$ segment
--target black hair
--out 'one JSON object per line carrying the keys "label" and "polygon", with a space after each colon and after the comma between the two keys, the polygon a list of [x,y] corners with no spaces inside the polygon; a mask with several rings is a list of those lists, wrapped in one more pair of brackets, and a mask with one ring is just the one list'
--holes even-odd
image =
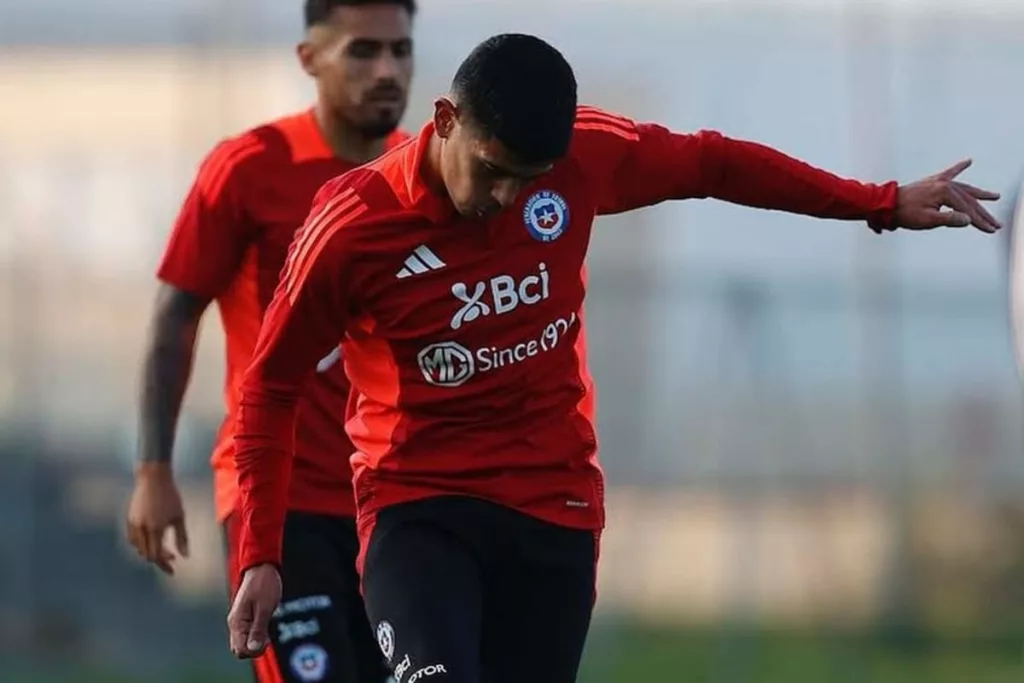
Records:
{"label": "black hair", "polygon": [[452,82],[452,94],[458,105],[485,134],[494,137],[524,163],[538,163],[556,160],[566,154],[571,141],[577,106],[577,83],[571,66],[557,49],[536,36],[508,33],[493,36],[477,46],[461,64]]}
{"label": "black hair", "polygon": [[410,16],[414,16],[417,8],[415,0],[305,0],[304,15],[306,29],[328,22],[333,11],[340,7],[356,7],[387,4],[396,5],[405,9]]}

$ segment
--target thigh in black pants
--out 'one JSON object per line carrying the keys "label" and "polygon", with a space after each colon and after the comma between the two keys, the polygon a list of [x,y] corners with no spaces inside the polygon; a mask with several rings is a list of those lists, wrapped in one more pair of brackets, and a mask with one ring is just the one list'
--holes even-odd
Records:
{"label": "thigh in black pants", "polygon": [[[289,512],[285,522],[282,559],[283,599],[270,624],[271,647],[267,654],[253,662],[257,683],[384,683],[389,674],[366,616],[356,569],[358,544],[354,519],[300,512]],[[237,543],[237,523],[229,516],[225,526],[228,543],[228,564],[232,583],[238,580],[234,560]]]}
{"label": "thigh in black pants", "polygon": [[449,495],[400,505],[380,511],[366,553],[363,582],[366,605],[379,643],[399,683],[575,683],[594,603],[597,544],[595,532],[559,527],[482,500]]}

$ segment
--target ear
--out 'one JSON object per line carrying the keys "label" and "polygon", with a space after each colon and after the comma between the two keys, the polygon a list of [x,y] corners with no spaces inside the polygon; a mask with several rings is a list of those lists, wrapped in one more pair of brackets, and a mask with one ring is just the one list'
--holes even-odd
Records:
{"label": "ear", "polygon": [[459,110],[456,104],[448,97],[438,97],[434,103],[434,108],[433,121],[437,135],[442,139],[446,139],[450,137],[459,122]]}
{"label": "ear", "polygon": [[316,64],[316,50],[312,43],[308,40],[304,40],[296,46],[296,51],[300,64],[305,72],[311,77],[316,78],[318,74],[318,70]]}

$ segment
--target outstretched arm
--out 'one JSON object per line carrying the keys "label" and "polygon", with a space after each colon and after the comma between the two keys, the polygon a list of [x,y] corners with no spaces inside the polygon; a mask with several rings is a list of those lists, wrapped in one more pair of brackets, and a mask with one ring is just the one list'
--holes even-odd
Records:
{"label": "outstretched arm", "polygon": [[728,138],[713,130],[689,134],[676,133],[656,124],[639,124],[621,116],[582,106],[577,119],[577,151],[585,173],[591,176],[599,202],[599,213],[618,213],[672,199],[713,198],[757,208],[778,210],[824,218],[867,221],[876,232],[899,227],[921,229],[972,224],[988,233],[998,229],[998,222],[982,207],[979,200],[997,199],[998,195],[954,180],[970,164],[969,160],[916,183],[900,186],[895,182],[876,184],[842,178],[759,143]]}

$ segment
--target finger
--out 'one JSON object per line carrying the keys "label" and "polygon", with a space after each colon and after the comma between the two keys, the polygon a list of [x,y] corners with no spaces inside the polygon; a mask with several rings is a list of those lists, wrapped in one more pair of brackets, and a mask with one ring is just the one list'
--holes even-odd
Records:
{"label": "finger", "polygon": [[964,214],[969,217],[971,224],[983,223],[983,220],[972,205],[972,201],[964,194],[959,191],[954,184],[951,183],[946,186],[943,204],[951,208],[958,213]]}
{"label": "finger", "polygon": [[975,226],[993,233],[1001,229],[1002,225],[1000,221],[995,216],[976,200],[974,200],[975,205],[975,209],[985,222],[985,228],[979,225]]}
{"label": "finger", "polygon": [[274,607],[268,605],[261,601],[257,601],[254,605],[253,618],[250,627],[247,640],[247,647],[252,653],[257,654],[261,653],[266,647],[269,642],[268,633],[269,624],[273,611]]}
{"label": "finger", "polygon": [[130,522],[126,526],[126,535],[130,544],[140,556],[144,556],[144,544],[141,531],[138,526]]}
{"label": "finger", "polygon": [[161,528],[150,528],[146,534],[146,541],[147,559],[152,562],[156,562],[162,555],[164,550],[163,544],[164,530],[161,526]]}
{"label": "finger", "polygon": [[934,209],[928,209],[922,216],[921,220],[916,223],[921,227],[928,229],[932,228],[947,227],[957,228],[970,226],[971,222],[971,218],[967,214],[957,211],[945,211]]}
{"label": "finger", "polygon": [[959,181],[954,181],[954,184],[960,189],[976,199],[988,201],[994,201],[1000,199],[1000,193],[982,189],[972,185]]}
{"label": "finger", "polygon": [[979,189],[963,183],[956,182],[952,184],[955,190],[971,207],[973,212],[977,214],[984,222],[985,226],[978,225],[976,226],[989,232],[994,232],[998,230],[1002,227],[1001,222],[989,211],[985,207],[979,200],[993,197],[998,198],[1000,194]]}
{"label": "finger", "polygon": [[152,530],[145,534],[147,554],[146,559],[153,564],[163,572],[168,575],[174,575],[173,565],[174,555],[164,547],[163,541],[164,533],[163,528],[160,531]]}
{"label": "finger", "polygon": [[145,561],[150,561],[151,557],[150,546],[150,529],[145,525],[140,525],[138,528],[138,547],[140,555]]}
{"label": "finger", "polygon": [[189,555],[189,543],[187,531],[184,518],[177,518],[173,524],[173,529],[175,546],[179,554],[186,559]]}
{"label": "finger", "polygon": [[973,160],[969,159],[964,159],[934,176],[934,177],[945,180],[952,180],[958,176],[973,164]]}
{"label": "finger", "polygon": [[239,658],[243,658],[247,656],[248,652],[246,645],[246,641],[249,633],[249,620],[243,616],[239,609],[245,610],[245,605],[239,605],[237,602],[228,615],[229,643],[230,649],[233,655]]}
{"label": "finger", "polygon": [[166,574],[173,576],[174,574],[174,569],[173,564],[175,557],[171,552],[163,548],[158,556],[158,557],[153,560],[153,564]]}
{"label": "finger", "polygon": [[243,586],[236,595],[227,618],[230,647],[232,652],[236,657],[243,658],[248,655],[247,641],[252,621],[253,610],[251,600],[247,597],[245,588]]}
{"label": "finger", "polygon": [[949,195],[952,208],[971,217],[971,224],[980,230],[990,233],[995,232],[998,228],[998,221],[985,210],[978,201],[959,188],[954,184],[949,185]]}

